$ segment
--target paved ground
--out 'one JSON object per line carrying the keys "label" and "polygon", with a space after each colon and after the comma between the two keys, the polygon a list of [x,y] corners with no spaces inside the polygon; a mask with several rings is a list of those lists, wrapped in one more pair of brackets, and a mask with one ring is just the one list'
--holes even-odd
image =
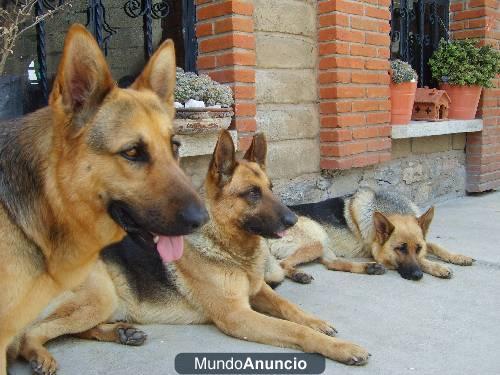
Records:
{"label": "paved ground", "polygon": [[[341,337],[364,345],[372,354],[370,362],[363,368],[352,368],[327,360],[326,374],[474,374],[489,375],[500,374],[500,362],[498,358],[500,343],[500,192],[445,202],[438,206],[435,221],[432,226],[431,238],[455,251],[472,256],[478,260],[473,267],[451,266],[455,276],[450,280],[442,280],[427,275],[419,282],[404,281],[395,271],[379,277],[325,271],[319,264],[305,267],[316,277],[312,285],[303,286],[287,282],[277,290],[307,310],[335,323]],[[151,326],[143,328],[149,333],[149,340],[143,347],[133,348],[116,345],[67,339],[56,341],[49,346],[60,363],[60,374],[108,374],[159,375],[176,374],[173,363],[175,355],[182,352],[278,352],[286,350],[245,342],[227,337],[211,326]],[[12,375],[29,374],[28,365],[17,362],[12,368]]]}

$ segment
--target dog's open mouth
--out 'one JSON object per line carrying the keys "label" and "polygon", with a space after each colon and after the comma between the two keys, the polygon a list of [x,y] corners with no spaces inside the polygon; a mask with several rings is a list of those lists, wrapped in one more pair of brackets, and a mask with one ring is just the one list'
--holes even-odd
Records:
{"label": "dog's open mouth", "polygon": [[117,201],[113,201],[109,206],[108,210],[110,215],[117,224],[121,226],[134,241],[143,247],[151,248],[154,247],[164,262],[172,262],[180,259],[183,254],[184,245],[183,236],[179,235],[166,235],[152,232],[140,225],[132,213],[132,211],[127,204]]}

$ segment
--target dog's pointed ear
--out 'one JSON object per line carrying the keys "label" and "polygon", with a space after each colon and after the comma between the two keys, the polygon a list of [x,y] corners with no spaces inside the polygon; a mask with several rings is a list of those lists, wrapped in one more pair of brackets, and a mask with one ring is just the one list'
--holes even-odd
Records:
{"label": "dog's pointed ear", "polygon": [[168,109],[172,108],[172,118],[174,115],[174,93],[176,82],[176,65],[175,50],[173,41],[169,39],[163,42],[153,55],[150,58],[144,69],[131,86],[131,88],[138,90],[147,89],[156,93],[165,104],[166,102]]}
{"label": "dog's pointed ear", "polygon": [[71,115],[74,125],[81,125],[85,123],[115,85],[104,56],[93,36],[89,33],[85,27],[79,24],[73,24],[69,30],[65,40],[62,57],[59,66],[50,97],[50,106],[62,109],[66,115]]}
{"label": "dog's pointed ear", "polygon": [[426,236],[429,228],[434,216],[434,206],[432,206],[422,215],[418,218],[417,217],[417,221],[422,230],[424,237]]}
{"label": "dog's pointed ear", "polygon": [[214,151],[210,165],[209,170],[219,186],[224,185],[230,178],[236,166],[235,155],[235,147],[230,133],[226,130],[222,130],[220,134],[216,145]]}
{"label": "dog's pointed ear", "polygon": [[267,152],[267,142],[264,133],[258,133],[253,136],[252,142],[250,146],[246,152],[243,158],[248,161],[257,163],[261,168],[265,169]]}
{"label": "dog's pointed ear", "polygon": [[373,216],[374,225],[375,229],[375,233],[376,239],[378,243],[383,244],[388,240],[395,228],[393,224],[389,220],[386,216],[379,212],[375,212]]}

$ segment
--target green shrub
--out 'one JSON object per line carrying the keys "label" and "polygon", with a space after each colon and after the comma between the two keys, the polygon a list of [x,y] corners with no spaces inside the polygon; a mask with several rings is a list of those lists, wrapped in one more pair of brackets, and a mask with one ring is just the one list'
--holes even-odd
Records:
{"label": "green shrub", "polygon": [[418,76],[414,69],[413,69],[409,63],[397,59],[390,61],[391,73],[391,77],[392,81],[396,84],[406,82],[414,82],[417,80]]}
{"label": "green shrub", "polygon": [[206,106],[213,106],[219,104],[223,107],[229,107],[234,103],[233,98],[232,91],[229,87],[212,80],[208,75],[200,75],[190,72],[184,72],[182,68],[177,68],[176,77],[176,86],[174,94],[176,101],[183,104],[190,99],[205,101]]}
{"label": "green shrub", "polygon": [[494,49],[490,45],[478,47],[474,41],[470,40],[462,40],[446,41],[442,39],[437,50],[433,54],[429,62],[433,78],[440,82],[458,85],[477,85],[485,87],[492,87],[491,80],[498,74],[500,74],[500,52]]}

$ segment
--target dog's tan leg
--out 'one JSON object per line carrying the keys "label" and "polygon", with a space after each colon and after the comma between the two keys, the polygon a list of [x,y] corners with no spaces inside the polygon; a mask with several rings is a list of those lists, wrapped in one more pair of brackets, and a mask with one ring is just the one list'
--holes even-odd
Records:
{"label": "dog's tan leg", "polygon": [[21,342],[20,355],[30,363],[36,373],[43,374],[50,374],[55,373],[57,363],[50,353],[44,348],[44,344],[50,340],[63,335],[80,333],[88,330],[108,320],[115,309],[117,304],[117,297],[111,280],[104,267],[101,263],[97,263],[86,281],[60,304],[54,312],[44,320],[38,322],[25,332]]}
{"label": "dog's tan leg", "polygon": [[363,274],[376,275],[383,275],[386,271],[385,267],[381,264],[374,262],[354,262],[338,259],[332,260],[330,261],[323,258],[319,260],[326,267],[330,270]]}
{"label": "dog's tan leg", "polygon": [[124,345],[139,346],[143,344],[147,337],[147,335],[130,324],[121,322],[115,323],[106,323],[100,324],[93,328],[84,332],[75,334],[75,336],[84,339],[94,340],[106,342],[116,342]]}
{"label": "dog's tan leg", "polygon": [[306,246],[304,246],[296,250],[293,254],[286,258],[281,261],[280,265],[284,270],[287,277],[296,282],[304,284],[308,284],[313,280],[312,276],[306,273],[297,270],[295,267],[300,264],[307,263],[319,258],[323,255],[323,248],[320,242],[314,242],[316,243]]}
{"label": "dog's tan leg", "polygon": [[299,324],[307,326],[315,330],[330,336],[334,336],[338,331],[330,324],[303,311],[297,306],[278,294],[267,285],[264,285],[256,295],[251,298],[251,304],[257,311],[268,314],[281,319],[285,319]]}
{"label": "dog's tan leg", "polygon": [[439,245],[432,243],[427,243],[427,249],[429,253],[434,255],[440,259],[446,262],[458,265],[465,266],[470,266],[476,260],[472,258],[464,255],[452,253],[447,250]]}
{"label": "dog's tan leg", "polygon": [[250,307],[238,302],[224,301],[224,310],[212,316],[213,321],[222,331],[231,336],[250,341],[282,347],[298,348],[306,352],[317,353],[334,360],[350,365],[363,365],[367,362],[369,354],[366,350],[359,346],[346,341],[325,335],[305,326],[292,322],[264,315],[250,309]]}
{"label": "dog's tan leg", "polygon": [[433,262],[427,259],[423,258],[419,258],[418,260],[421,268],[423,272],[441,278],[447,279],[451,278],[453,274],[451,270],[447,267],[440,265],[439,263]]}
{"label": "dog's tan leg", "polygon": [[6,375],[7,367],[7,348],[10,341],[11,340],[5,340],[1,341],[0,339],[0,375]]}

